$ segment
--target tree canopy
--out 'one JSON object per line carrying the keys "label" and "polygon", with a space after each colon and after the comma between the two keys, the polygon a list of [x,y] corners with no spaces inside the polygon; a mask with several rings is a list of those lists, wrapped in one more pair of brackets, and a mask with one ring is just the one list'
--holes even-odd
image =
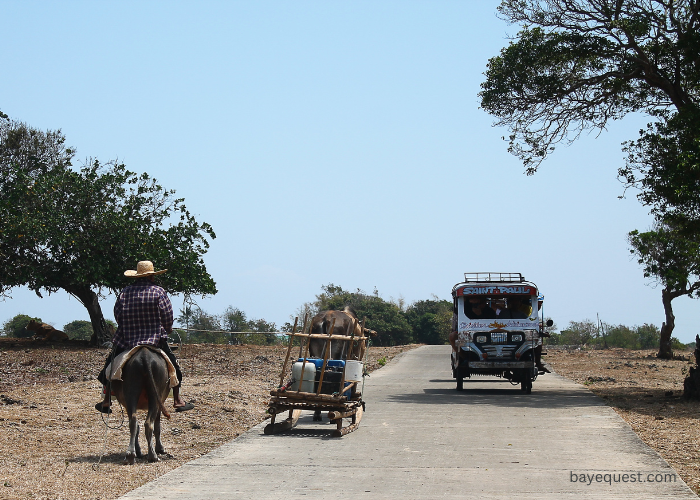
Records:
{"label": "tree canopy", "polygon": [[523,27],[514,40],[489,62],[480,94],[482,108],[497,118],[496,124],[509,127],[509,150],[523,161],[528,174],[534,173],[543,159],[563,140],[575,140],[584,130],[603,129],[609,121],[621,118],[630,112],[640,111],[653,115],[668,109],[697,108],[700,91],[700,27],[699,3],[694,0],[504,0],[498,9],[503,19]]}
{"label": "tree canopy", "polygon": [[39,295],[63,289],[80,300],[88,310],[93,328],[99,340],[106,339],[106,327],[98,300],[102,290],[117,292],[129,282],[123,275],[125,269],[134,269],[138,260],[152,260],[158,268],[169,270],[157,280],[170,293],[213,294],[217,291],[213,280],[207,272],[202,258],[215,234],[209,224],[198,222],[172,190],[166,190],[146,173],[138,175],[116,161],[104,164],[92,159],[78,170],[71,168],[75,150],[65,147],[65,138],[60,131],[41,132],[22,123],[12,121],[3,115],[0,119],[0,255],[0,293],[7,294],[13,287],[26,286]]}
{"label": "tree canopy", "polygon": [[640,138],[636,141],[630,141],[625,144],[625,150],[628,154],[626,165],[619,170],[619,176],[627,186],[639,189],[638,197],[642,204],[650,207],[657,220],[672,223],[678,230],[687,234],[700,233],[700,156],[700,108],[689,106],[675,113],[658,113],[661,119],[640,131]]}
{"label": "tree canopy", "polygon": [[[700,252],[696,235],[700,232],[700,4],[694,0],[503,0],[498,10],[505,19],[523,27],[515,39],[496,56],[490,59],[480,94],[482,108],[497,117],[496,124],[509,127],[509,150],[522,160],[528,174],[533,174],[558,142],[575,140],[585,130],[603,130],[609,122],[633,112],[645,112],[652,120],[635,141],[625,142],[626,164],[617,170],[626,187],[639,189],[638,198],[654,215],[658,226],[674,227],[672,231],[630,232],[630,241],[647,275],[658,277],[664,284],[662,299],[667,320],[661,331],[660,357],[670,357],[671,334],[674,326],[671,301],[678,293],[692,295],[668,281],[674,276],[691,274],[687,257]],[[681,247],[684,252],[678,259],[668,259],[668,252]]]}

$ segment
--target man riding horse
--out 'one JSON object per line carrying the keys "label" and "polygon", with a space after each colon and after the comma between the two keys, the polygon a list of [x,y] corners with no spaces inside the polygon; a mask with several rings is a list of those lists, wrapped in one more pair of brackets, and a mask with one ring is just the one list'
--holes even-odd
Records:
{"label": "man riding horse", "polygon": [[174,319],[172,304],[164,289],[154,283],[153,277],[163,273],[167,270],[155,271],[151,261],[139,261],[136,270],[127,270],[123,275],[135,279],[134,283],[124,288],[119,295],[114,307],[114,314],[118,327],[112,339],[113,348],[105,363],[104,367],[98,376],[98,380],[104,385],[104,399],[95,405],[96,410],[110,414],[111,393],[105,373],[107,367],[115,356],[138,345],[145,345],[158,347],[166,354],[175,368],[179,384],[173,388],[174,409],[178,412],[192,409],[194,405],[181,399],[180,392],[182,373],[175,356],[167,343],[168,333],[171,333]]}

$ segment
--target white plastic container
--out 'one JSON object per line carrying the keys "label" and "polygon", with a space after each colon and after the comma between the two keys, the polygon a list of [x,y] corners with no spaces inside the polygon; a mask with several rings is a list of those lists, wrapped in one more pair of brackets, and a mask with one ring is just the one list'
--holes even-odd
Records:
{"label": "white plastic container", "polygon": [[362,380],[363,370],[363,364],[361,361],[351,360],[347,360],[345,367],[345,380],[349,382],[357,381],[358,382]]}
{"label": "white plastic container", "polygon": [[[296,391],[299,390],[300,380],[301,382],[301,392],[305,392],[314,393],[314,387],[316,368],[314,363],[308,361],[304,364],[303,362],[294,362],[292,369],[292,376],[293,382],[290,390]],[[302,381],[302,364],[304,372]]]}

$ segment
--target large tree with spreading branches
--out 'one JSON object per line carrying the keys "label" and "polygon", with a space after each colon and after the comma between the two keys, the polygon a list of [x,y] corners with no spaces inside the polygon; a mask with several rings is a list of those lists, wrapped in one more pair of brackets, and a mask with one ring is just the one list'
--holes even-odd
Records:
{"label": "large tree with spreading branches", "polygon": [[584,131],[594,129],[603,130],[610,120],[620,119],[631,112],[643,112],[653,116],[665,111],[675,112],[697,108],[700,91],[700,4],[694,0],[504,0],[497,10],[506,21],[523,27],[514,40],[489,62],[480,94],[482,108],[497,118],[496,125],[509,127],[510,151],[523,161],[528,174],[533,174],[558,142],[575,140]]}
{"label": "large tree with spreading branches", "polygon": [[116,161],[104,164],[92,159],[79,169],[71,167],[75,151],[65,146],[65,138],[60,131],[43,132],[2,115],[0,121],[0,294],[7,296],[13,287],[26,286],[40,296],[44,292],[50,294],[61,289],[76,297],[87,309],[97,342],[108,340],[110,336],[98,301],[104,291],[118,292],[129,280],[122,275],[126,269],[134,269],[138,260],[152,260],[158,268],[167,268],[169,273],[159,276],[159,282],[169,293],[214,294],[217,289],[203,262],[203,256],[215,235],[210,225],[198,222],[172,190],[165,189],[147,174],[138,175]]}
{"label": "large tree with spreading branches", "polygon": [[[671,225],[673,232],[630,233],[630,241],[647,275],[657,275],[647,266],[657,259],[661,244],[669,248],[697,243],[700,229],[700,3],[696,0],[504,0],[498,8],[502,18],[522,28],[500,55],[490,58],[480,94],[482,108],[497,118],[496,125],[509,128],[509,151],[522,160],[528,175],[535,173],[541,163],[559,143],[571,143],[585,131],[604,130],[608,123],[632,113],[646,114],[651,121],[636,140],[624,143],[628,161],[617,171],[626,188],[638,188],[638,199],[651,210],[659,227]],[[653,245],[642,244],[640,233],[659,236]],[[668,318],[671,302],[663,295],[664,307]],[[659,356],[668,357],[670,353],[661,345]],[[667,321],[668,340],[674,324]],[[666,259],[664,266],[682,264]],[[673,273],[686,274],[688,269],[675,269]]]}

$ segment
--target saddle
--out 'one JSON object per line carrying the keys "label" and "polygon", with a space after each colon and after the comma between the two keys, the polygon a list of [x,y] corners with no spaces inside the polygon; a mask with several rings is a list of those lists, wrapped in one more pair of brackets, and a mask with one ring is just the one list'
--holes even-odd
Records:
{"label": "saddle", "polygon": [[167,364],[169,377],[169,384],[170,388],[176,387],[179,383],[177,377],[175,368],[168,356],[160,349],[154,346],[146,345],[138,345],[127,351],[121,353],[115,357],[105,370],[105,374],[108,380],[113,381],[121,381],[123,367],[127,360],[137,352],[140,348],[147,348],[162,355]]}

